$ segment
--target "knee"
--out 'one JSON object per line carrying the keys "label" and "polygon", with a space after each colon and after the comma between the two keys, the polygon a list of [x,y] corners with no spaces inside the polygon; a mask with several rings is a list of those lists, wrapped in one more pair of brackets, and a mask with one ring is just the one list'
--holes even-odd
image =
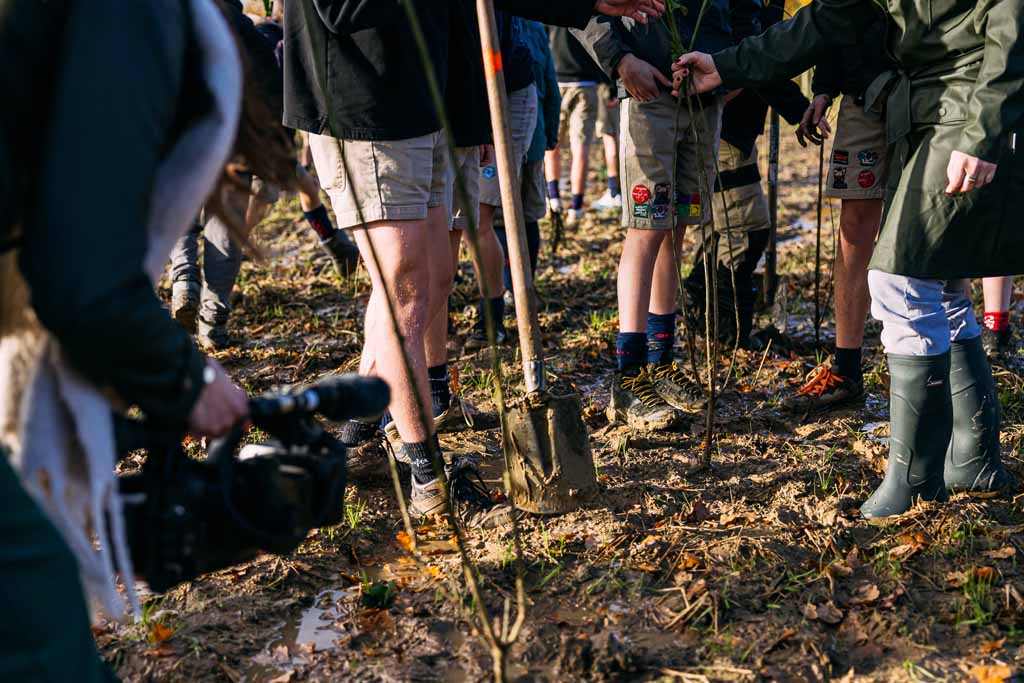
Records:
{"label": "knee", "polygon": [[847,200],[843,202],[840,226],[842,237],[845,241],[855,246],[873,246],[879,229],[881,210],[881,202],[877,200]]}

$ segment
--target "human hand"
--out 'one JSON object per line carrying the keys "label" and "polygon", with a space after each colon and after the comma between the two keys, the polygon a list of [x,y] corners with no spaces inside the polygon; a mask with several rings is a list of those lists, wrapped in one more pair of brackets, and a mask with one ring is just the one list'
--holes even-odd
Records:
{"label": "human hand", "polygon": [[235,384],[216,360],[207,358],[207,373],[212,375],[202,390],[189,418],[189,432],[195,437],[219,437],[226,433],[233,427],[247,418],[249,411],[248,399],[244,391]]}
{"label": "human hand", "polygon": [[660,94],[659,83],[671,88],[671,82],[654,66],[630,54],[626,54],[620,62],[617,68],[617,72],[626,90],[639,102],[649,102],[655,100]]}
{"label": "human hand", "polygon": [[640,23],[647,24],[650,18],[659,18],[665,10],[664,0],[597,0],[594,6],[594,12],[610,16],[620,16],[632,18]]}
{"label": "human hand", "polygon": [[692,52],[683,55],[672,64],[673,80],[673,96],[678,97],[683,90],[683,84],[692,72],[694,92],[689,94],[699,94],[708,92],[722,85],[722,78],[718,72],[711,55],[699,52]]}
{"label": "human hand", "polygon": [[997,169],[997,165],[959,151],[953,151],[947,166],[948,185],[945,191],[949,194],[965,193],[975,189],[979,189],[991,183],[995,176]]}
{"label": "human hand", "polygon": [[612,97],[605,102],[606,107],[610,110],[612,110],[619,105],[619,99],[616,97]]}
{"label": "human hand", "polygon": [[480,146],[479,150],[480,154],[480,166],[483,167],[489,166],[493,164],[495,155],[493,144],[485,144]]}
{"label": "human hand", "polygon": [[804,114],[795,134],[800,145],[805,148],[808,141],[816,145],[821,145],[829,136],[831,132],[830,124],[825,116],[832,101],[831,97],[826,94],[820,94],[815,96],[813,100]]}

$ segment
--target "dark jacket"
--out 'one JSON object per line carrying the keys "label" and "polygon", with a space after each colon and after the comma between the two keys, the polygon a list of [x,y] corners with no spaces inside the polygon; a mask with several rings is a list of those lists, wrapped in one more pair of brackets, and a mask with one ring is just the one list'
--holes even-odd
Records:
{"label": "dark jacket", "polygon": [[[640,24],[631,19],[598,17],[591,20],[585,29],[573,31],[610,79],[617,80],[617,66],[628,52],[660,69],[667,78],[671,79],[671,65],[673,58],[670,34],[663,20]],[[709,0],[694,46],[696,51],[711,52],[725,48],[746,37],[761,32],[756,19],[761,6],[760,0]],[[675,14],[675,21],[685,47],[691,44],[696,21],[705,0],[677,0],[680,8]]]}
{"label": "dark jacket", "polygon": [[[770,106],[784,119],[793,126],[799,123],[809,104],[796,83],[789,79],[784,80],[754,89],[746,89],[723,108],[721,138],[746,154],[750,154],[765,126],[765,119]],[[784,19],[784,0],[767,0],[758,15],[760,27],[766,29]]]}
{"label": "dark jacket", "polygon": [[[407,139],[440,130],[441,125],[433,105],[410,25],[399,0],[290,0],[285,5],[285,124],[305,131],[330,134],[344,139],[381,140]],[[436,76],[443,89],[447,82],[450,10],[461,6],[454,0],[413,0]],[[518,15],[563,25],[584,26],[593,11],[593,0],[498,0],[497,6]]]}
{"label": "dark jacket", "polygon": [[[453,0],[450,15],[449,69],[445,97],[446,109],[455,147],[465,147],[489,144],[492,140],[492,134],[479,31],[475,8],[475,0]],[[534,82],[532,57],[522,32],[522,20],[505,12],[496,12],[496,18],[506,80],[506,90],[510,93],[526,87]]]}
{"label": "dark jacket", "polygon": [[547,33],[543,25],[537,22],[524,21],[524,35],[533,60],[535,81],[537,87],[538,105],[538,121],[534,136],[527,153],[527,164],[543,160],[545,151],[555,149],[558,144],[558,137],[560,121],[561,97]]}
{"label": "dark jacket", "polygon": [[[97,385],[113,388],[126,402],[138,405],[150,419],[177,424],[185,423],[201,388],[204,360],[183,328],[169,317],[144,270],[150,202],[157,166],[179,132],[182,112],[208,102],[198,75],[186,66],[190,24],[185,2],[124,2],[120,0],[90,0],[41,3],[0,3],[0,80],[5,92],[20,93],[0,110],[0,176],[16,177],[17,195],[4,202],[0,221],[21,220],[23,229],[19,258],[20,269],[31,290],[31,304],[42,325],[55,336],[73,364]],[[54,178],[62,179],[59,202],[52,199]]]}
{"label": "dark jacket", "polygon": [[847,47],[834,50],[815,66],[812,82],[812,90],[815,95],[826,94],[834,99],[842,94],[861,101],[869,85],[882,73],[896,67],[895,61],[887,54],[884,37],[888,29],[887,20],[880,12],[878,18],[866,29],[866,35],[878,37],[873,40],[865,40],[855,47]]}
{"label": "dark jacket", "polygon": [[[929,15],[921,15],[920,4],[906,0],[890,0],[886,7],[891,19],[886,45],[901,71],[884,74],[868,90],[868,106],[876,106],[884,100],[892,166],[888,180],[884,223],[871,265],[873,269],[914,277],[940,279],[1009,275],[1024,273],[1024,234],[1019,217],[1024,214],[1024,153],[1018,140],[1024,114],[1024,0],[978,3],[968,0],[929,3]],[[867,31],[883,10],[871,0],[817,0],[796,13],[795,17],[742,44],[712,55],[719,71],[728,87],[756,86],[800,73],[840,46],[852,47],[867,38]],[[954,149],[999,164],[994,183],[963,195],[946,195],[946,166]]]}
{"label": "dark jacket", "polygon": [[548,37],[559,83],[572,83],[589,82],[600,83],[609,79],[578,39],[566,28],[553,26],[548,28]]}

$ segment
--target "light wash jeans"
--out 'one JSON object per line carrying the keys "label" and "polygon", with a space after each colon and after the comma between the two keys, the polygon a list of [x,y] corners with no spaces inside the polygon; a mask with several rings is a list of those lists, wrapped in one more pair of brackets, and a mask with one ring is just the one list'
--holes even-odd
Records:
{"label": "light wash jeans", "polygon": [[[227,226],[218,218],[212,216],[204,226],[199,221],[177,241],[171,255],[171,284],[178,282],[202,283],[200,318],[211,325],[225,325],[230,314],[230,295],[242,264],[242,249],[232,242]],[[203,261],[201,269],[199,262],[199,247],[200,237],[203,242]]]}
{"label": "light wash jeans", "polygon": [[980,336],[981,332],[975,317],[967,280],[930,280],[897,275],[874,270],[867,275],[872,303],[872,315],[883,324],[881,339],[886,353],[913,356],[934,356],[949,352],[952,341],[964,341]]}

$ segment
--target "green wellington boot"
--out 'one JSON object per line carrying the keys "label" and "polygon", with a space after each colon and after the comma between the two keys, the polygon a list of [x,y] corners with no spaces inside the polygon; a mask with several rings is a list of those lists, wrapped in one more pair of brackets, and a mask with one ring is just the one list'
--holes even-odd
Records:
{"label": "green wellington boot", "polygon": [[953,431],[945,461],[944,478],[948,490],[975,493],[993,493],[1007,489],[1014,484],[1014,477],[1002,466],[1000,454],[1000,405],[998,395],[981,337],[953,343],[951,355],[950,387],[952,395],[953,419]]}
{"label": "green wellington boot", "polygon": [[949,384],[950,356],[948,352],[939,356],[922,357],[887,354],[891,377],[890,392],[890,451],[886,475],[878,488],[861,507],[861,515],[869,519],[897,515],[907,511],[917,499],[943,501],[948,499],[943,474],[945,456],[952,431],[953,412]]}

